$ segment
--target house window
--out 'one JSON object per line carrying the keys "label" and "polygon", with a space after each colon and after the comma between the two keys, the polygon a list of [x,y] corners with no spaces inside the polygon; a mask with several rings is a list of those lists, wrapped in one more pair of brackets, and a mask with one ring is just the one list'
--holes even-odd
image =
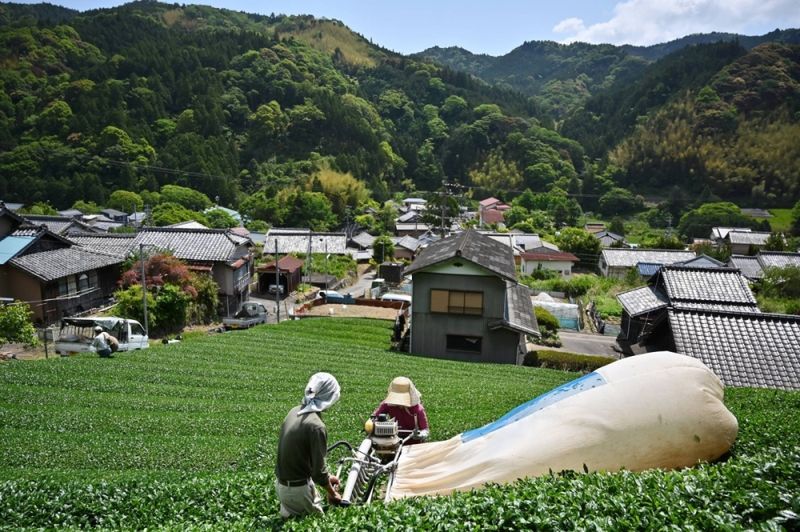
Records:
{"label": "house window", "polygon": [[68,283],[66,278],[61,278],[58,282],[59,294],[60,296],[67,295],[69,292]]}
{"label": "house window", "polygon": [[458,314],[482,315],[483,307],[483,292],[474,292],[431,289],[431,312]]}
{"label": "house window", "polygon": [[82,292],[89,289],[90,285],[89,280],[89,276],[85,273],[79,275],[78,280],[78,289],[81,293]]}
{"label": "house window", "polygon": [[477,353],[481,353],[482,345],[482,338],[473,336],[451,335],[447,335],[446,340],[446,346],[447,350],[472,352]]}
{"label": "house window", "polygon": [[77,285],[75,276],[72,276],[68,277],[68,286],[69,294],[73,294],[77,292]]}

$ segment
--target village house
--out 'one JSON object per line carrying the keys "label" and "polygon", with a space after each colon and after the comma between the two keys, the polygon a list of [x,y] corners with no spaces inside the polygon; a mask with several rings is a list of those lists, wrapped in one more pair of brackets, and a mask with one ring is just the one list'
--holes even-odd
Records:
{"label": "village house", "polygon": [[767,241],[772,234],[768,232],[742,231],[729,231],[725,238],[725,243],[729,245],[731,254],[739,254],[744,255],[751,254],[755,251],[762,249],[766,245]]}
{"label": "village house", "polygon": [[757,255],[753,256],[745,255],[732,255],[729,260],[729,266],[740,269],[743,275],[752,281],[763,277],[764,271],[769,268],[782,268],[788,266],[795,266],[800,268],[800,253],[786,252],[760,251]]}
{"label": "village house", "polygon": [[698,358],[712,369],[726,385],[800,389],[800,317],[762,313],[746,279],[738,270],[730,268],[694,268],[674,265],[662,267],[647,286],[619,294],[618,299],[623,307],[621,331],[618,340],[623,347],[631,346],[650,351],[667,349]]}
{"label": "village house", "polygon": [[511,208],[511,207],[495,197],[491,197],[480,201],[478,213],[480,227],[492,226],[504,226],[504,212]]}
{"label": "village house", "polygon": [[531,251],[524,251],[520,253],[521,263],[521,272],[527,275],[531,275],[538,270],[547,270],[556,272],[562,277],[567,278],[571,277],[572,272],[572,268],[580,259],[571,253],[562,251],[555,251],[544,247],[537,250]]}
{"label": "village house", "polygon": [[283,256],[277,262],[277,272],[276,269],[276,263],[274,260],[264,265],[258,267],[258,291],[263,294],[269,294],[273,295],[275,293],[268,290],[271,285],[276,285],[280,286],[279,295],[286,295],[294,291],[302,283],[303,273],[304,261],[298,258],[291,256]]}
{"label": "village house", "polygon": [[625,240],[624,236],[623,236],[604,229],[599,231],[590,233],[601,242],[601,247],[606,248],[626,248],[630,247]]}
{"label": "village house", "polygon": [[404,236],[402,237],[396,237],[392,238],[394,246],[394,253],[393,257],[387,257],[400,260],[412,261],[420,247],[419,239],[409,236]]}
{"label": "village house", "polygon": [[658,266],[671,264],[692,259],[696,256],[693,251],[673,250],[641,249],[609,248],[602,250],[598,263],[598,267],[603,276],[620,279],[624,279],[630,270],[636,268],[639,263],[645,263]]}
{"label": "village house", "polygon": [[528,288],[517,283],[514,263],[511,248],[473,230],[468,230],[433,243],[421,251],[405,273],[413,275],[413,301],[411,323],[411,352],[439,358],[481,362],[520,363],[525,354],[526,336],[539,337]]}
{"label": "village house", "polygon": [[729,232],[733,231],[738,232],[749,232],[753,231],[749,228],[735,227],[713,227],[711,231],[710,237],[710,241],[717,247],[722,246],[725,242]]}
{"label": "village house", "polygon": [[98,307],[109,299],[115,289],[123,258],[108,254],[85,249],[41,226],[33,226],[26,220],[0,206],[0,296],[29,303],[35,323],[52,324],[63,317]]}

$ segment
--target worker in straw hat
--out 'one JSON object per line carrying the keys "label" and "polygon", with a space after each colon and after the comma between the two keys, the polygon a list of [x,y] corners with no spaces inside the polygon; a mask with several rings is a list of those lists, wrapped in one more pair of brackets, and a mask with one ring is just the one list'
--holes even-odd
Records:
{"label": "worker in straw hat", "polygon": [[392,380],[389,387],[387,396],[374,412],[372,417],[376,417],[381,414],[385,414],[398,421],[398,430],[415,431],[415,436],[406,443],[413,444],[425,441],[429,435],[429,429],[427,417],[420,398],[421,395],[409,378],[401,376]]}

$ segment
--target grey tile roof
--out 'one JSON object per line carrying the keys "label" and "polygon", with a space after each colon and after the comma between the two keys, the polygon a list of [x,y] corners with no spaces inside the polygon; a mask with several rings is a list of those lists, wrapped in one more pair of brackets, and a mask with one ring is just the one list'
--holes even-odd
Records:
{"label": "grey tile roof", "polygon": [[401,223],[397,222],[395,226],[396,231],[427,231],[431,229],[431,225],[427,224],[419,222],[420,223]]}
{"label": "grey tile roof", "polygon": [[739,231],[730,231],[726,238],[732,244],[763,245],[765,244],[771,233],[767,232]]}
{"label": "grey tile roof", "polygon": [[402,237],[396,237],[392,238],[396,248],[397,247],[402,247],[416,253],[420,246],[419,240],[413,237],[407,235]]}
{"label": "grey tile roof", "polygon": [[712,227],[711,238],[713,240],[721,240],[726,238],[729,232],[733,231],[744,232],[749,232],[752,230],[748,228],[724,227]]}
{"label": "grey tile roof", "polygon": [[488,324],[491,329],[501,327],[509,329],[525,334],[529,334],[538,337],[540,336],[531,299],[530,289],[526,286],[507,281],[506,286],[506,314],[505,319]]}
{"label": "grey tile roof", "polygon": [[68,239],[83,247],[121,257],[126,257],[133,251],[136,246],[134,234],[92,234],[85,233],[76,235],[70,235]]}
{"label": "grey tile roof", "polygon": [[313,232],[308,229],[299,229],[293,228],[283,229],[272,229],[267,233],[264,248],[264,254],[275,254],[275,240],[278,239],[278,250],[279,254],[294,253],[307,254],[311,245],[311,253],[324,253],[342,255],[346,253],[347,243],[347,237],[345,233],[331,233]]}
{"label": "grey tile roof", "polygon": [[677,265],[699,268],[721,268],[725,267],[725,264],[707,255],[703,254],[692,259],[678,263],[674,263]]}
{"label": "grey tile roof", "polygon": [[515,265],[511,248],[473,230],[468,230],[430,244],[420,252],[417,257],[406,270],[407,274],[422,270],[439,263],[455,258],[460,257],[484,268],[507,280],[516,281]]}
{"label": "grey tile roof", "polygon": [[677,351],[700,360],[712,369],[727,386],[790,389],[800,389],[800,317],[774,314],[746,314],[669,310],[669,322]]}
{"label": "grey tile roof", "polygon": [[682,261],[688,260],[695,257],[695,253],[691,251],[673,250],[637,249],[613,248],[611,249],[602,249],[602,255],[606,263],[610,267],[635,267],[639,262],[665,264],[671,264]]}
{"label": "grey tile roof", "polygon": [[745,277],[752,280],[760,278],[763,276],[763,269],[758,258],[754,256],[738,255],[732,255],[729,260],[729,266],[739,269]]}
{"label": "grey tile roof", "polygon": [[671,302],[678,300],[715,303],[728,303],[756,305],[756,300],[745,278],[735,269],[720,269],[690,268],[679,266],[664,266],[661,271],[658,286],[662,286],[665,293]]}
{"label": "grey tile roof", "polygon": [[618,300],[628,314],[632,317],[648,313],[665,308],[668,303],[668,299],[659,290],[652,286],[647,286],[621,293],[616,296]]}
{"label": "grey tile roof", "polygon": [[47,229],[56,234],[61,234],[71,226],[75,220],[71,217],[59,216],[37,215],[24,215],[24,218],[34,225],[43,225],[47,227]]}
{"label": "grey tile roof", "polygon": [[375,237],[367,232],[362,232],[354,236],[353,236],[351,240],[356,243],[360,246],[364,248],[370,248],[372,247],[376,237]]}
{"label": "grey tile roof", "polygon": [[788,266],[795,266],[800,267],[800,253],[780,252],[769,252],[761,251],[757,257],[763,269],[774,267],[780,268]]}
{"label": "grey tile roof", "polygon": [[12,259],[10,263],[44,281],[52,281],[67,276],[94,270],[123,262],[123,258],[95,251],[86,250],[76,246],[69,248],[65,248],[29,254]]}
{"label": "grey tile roof", "polygon": [[192,261],[199,261],[226,262],[235,258],[239,247],[238,238],[227,230],[219,229],[188,229],[166,228],[145,228],[135,236],[133,247],[137,248],[140,244],[159,249],[169,250],[179,259]]}
{"label": "grey tile roof", "polygon": [[690,301],[675,301],[670,304],[674,308],[684,310],[697,310],[721,312],[756,313],[761,313],[760,309],[756,306],[751,304],[717,303],[698,302]]}

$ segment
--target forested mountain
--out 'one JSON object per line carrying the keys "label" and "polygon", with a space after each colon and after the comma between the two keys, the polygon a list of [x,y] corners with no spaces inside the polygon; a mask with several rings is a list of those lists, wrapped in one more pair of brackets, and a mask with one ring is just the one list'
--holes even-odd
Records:
{"label": "forested mountain", "polygon": [[[235,207],[247,200],[260,217],[287,224],[283,210],[287,204],[312,202],[324,192],[340,219],[369,192],[377,199],[385,199],[391,191],[436,190],[444,178],[465,183],[479,183],[496,162],[515,169],[508,182],[515,187],[532,184],[539,174],[524,170],[538,163],[547,164],[546,182],[576,176],[584,164],[582,147],[543,127],[538,109],[524,96],[474,80],[469,75],[383,51],[335,22],[303,17],[259,16],[205,7],[136,2],[117,8],[78,13],[46,6],[0,5],[0,164],[0,196],[7,201],[48,201],[61,209],[80,199],[101,204],[117,189],[153,193],[169,182],[192,187]],[[337,185],[339,198],[329,191]]]}
{"label": "forested mountain", "polygon": [[766,44],[750,50],[734,42],[687,46],[652,63],[620,47],[581,44],[527,43],[501,60],[445,48],[454,65],[523,81],[531,68],[542,75],[532,80],[540,92],[532,97],[503,84],[491,85],[468,73],[419,58],[402,56],[375,45],[337,21],[303,16],[262,16],[208,7],[141,1],[110,9],[79,12],[50,5],[0,4],[0,199],[66,208],[78,201],[106,204],[113,191],[135,191],[150,205],[159,204],[162,186],[175,184],[193,188],[252,217],[278,225],[309,225],[317,229],[335,228],[349,217],[378,209],[376,203],[396,192],[415,195],[440,189],[444,180],[470,188],[476,196],[491,193],[508,201],[526,188],[548,195],[530,201],[530,211],[547,211],[554,222],[574,221],[582,208],[596,209],[606,193],[630,203],[633,194],[663,194],[674,184],[731,198],[753,197],[765,205],[793,203],[798,193],[798,45]]}
{"label": "forested mountain", "polygon": [[736,43],[747,50],[766,42],[800,43],[800,30],[774,30],[762,36],[749,36],[727,33],[694,34],[670,42],[647,46],[592,45],[584,43],[561,44],[551,41],[536,41],[526,42],[505,55],[496,57],[483,54],[474,54],[462,48],[454,47],[445,48],[433,47],[414,55],[471,74],[490,83],[515,89],[527,95],[536,96],[556,119],[581,106],[585,99],[615,83],[626,83],[643,73],[647,64],[694,45],[722,42]]}

